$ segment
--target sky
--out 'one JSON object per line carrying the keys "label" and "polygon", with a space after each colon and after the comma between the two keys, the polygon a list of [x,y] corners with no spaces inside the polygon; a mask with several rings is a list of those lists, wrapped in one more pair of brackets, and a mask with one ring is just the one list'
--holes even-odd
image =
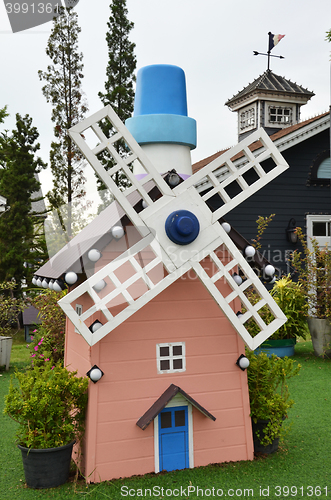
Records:
{"label": "sky", "polygon": [[[273,72],[301,85],[317,94],[301,109],[301,120],[305,119],[328,110],[330,105],[330,62],[331,44],[325,41],[325,32],[331,29],[331,0],[280,0],[273,2],[262,0],[203,0],[127,0],[128,18],[135,24],[129,38],[136,44],[137,69],[150,64],[172,64],[180,66],[186,73],[188,104],[188,115],[197,120],[198,138],[197,148],[192,153],[193,163],[237,143],[237,116],[224,105],[226,101],[264,72],[267,67],[267,58],[263,56],[254,56],[252,51],[266,52],[268,47],[268,32],[286,35],[273,50],[272,54],[281,55],[286,59],[271,58],[271,68]],[[7,105],[10,116],[2,127],[11,130],[15,125],[15,113],[30,115],[40,134],[39,141],[41,145],[40,155],[45,162],[49,162],[49,150],[53,135],[53,125],[51,121],[51,108],[42,94],[37,70],[45,70],[50,61],[46,55],[45,50],[52,26],[52,22],[18,33],[12,33],[4,4],[0,1],[0,52],[1,56],[0,107]],[[79,47],[84,56],[84,72],[83,87],[89,106],[88,116],[102,108],[102,104],[97,95],[104,87],[108,54],[105,38],[110,11],[108,0],[80,0],[76,8],[82,30],[79,41]],[[40,175],[44,194],[52,187],[51,174],[48,169]],[[88,174],[89,181],[88,189],[94,191],[92,176]]]}

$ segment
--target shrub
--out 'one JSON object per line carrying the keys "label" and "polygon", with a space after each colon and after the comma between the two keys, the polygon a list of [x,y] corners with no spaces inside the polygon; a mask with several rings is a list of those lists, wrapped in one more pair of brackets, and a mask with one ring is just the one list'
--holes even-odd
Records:
{"label": "shrub", "polygon": [[49,364],[28,370],[24,373],[16,371],[15,375],[19,383],[19,387],[11,381],[8,395],[6,397],[4,413],[10,417],[19,424],[17,432],[18,443],[24,447],[42,449],[56,447],[68,444],[74,440],[80,440],[84,431],[85,416],[87,404],[87,395],[88,377],[80,378],[75,376],[77,372],[70,372],[59,364],[53,367]]}
{"label": "shrub", "polygon": [[270,358],[264,353],[256,354],[247,350],[246,355],[250,362],[249,368],[247,371],[250,403],[251,417],[255,423],[259,420],[269,420],[268,426],[264,429],[264,435],[259,437],[262,445],[270,444],[281,435],[283,420],[286,418],[288,409],[293,406],[294,401],[289,398],[288,379],[298,374],[301,367],[295,360],[286,357],[280,358],[273,354]]}

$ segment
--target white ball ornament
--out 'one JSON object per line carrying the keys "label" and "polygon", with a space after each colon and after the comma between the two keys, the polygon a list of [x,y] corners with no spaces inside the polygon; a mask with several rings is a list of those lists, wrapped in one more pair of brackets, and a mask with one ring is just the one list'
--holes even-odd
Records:
{"label": "white ball ornament", "polygon": [[266,276],[273,276],[275,273],[275,269],[273,265],[269,264],[265,267],[264,271]]}
{"label": "white ball ornament", "polygon": [[242,280],[241,276],[240,276],[236,273],[235,272],[232,276],[234,280],[238,286],[242,284],[243,280]]}
{"label": "white ball ornament", "polygon": [[124,234],[124,230],[122,226],[115,226],[111,229],[111,233],[113,237],[113,238],[119,240]]}
{"label": "white ball ornament", "polygon": [[36,284],[38,287],[42,287],[42,281],[40,277],[38,277],[36,281]]}
{"label": "white ball ornament", "polygon": [[144,200],[142,200],[142,205],[143,209],[147,208],[148,206],[147,202]]}
{"label": "white ball ornament", "polygon": [[92,325],[91,329],[93,334],[95,332],[103,326],[101,322],[97,321]]}
{"label": "white ball ornament", "polygon": [[65,280],[68,285],[72,285],[76,283],[78,279],[78,277],[76,273],[74,272],[69,271],[69,272],[65,274]]}
{"label": "white ball ornament", "polygon": [[250,363],[247,357],[243,357],[239,360],[239,364],[240,368],[244,370],[247,369]]}
{"label": "white ball ornament", "polygon": [[90,379],[94,382],[95,382],[99,381],[102,377],[103,374],[99,368],[94,368],[90,371],[89,375]]}
{"label": "white ball ornament", "polygon": [[53,290],[57,292],[63,291],[62,290],[62,289],[58,281],[56,281],[58,280],[54,281],[53,286]]}
{"label": "white ball ornament", "polygon": [[33,276],[32,280],[31,281],[33,285],[37,285],[36,284],[37,281],[36,276]]}
{"label": "white ball ornament", "polygon": [[48,281],[45,277],[42,282],[42,287],[44,288],[48,288]]}
{"label": "white ball ornament", "polygon": [[89,250],[88,255],[88,259],[93,262],[97,262],[101,257],[101,252],[99,250],[92,248],[94,249]]}
{"label": "white ball ornament", "polygon": [[221,224],[222,228],[227,232],[225,233],[229,233],[231,230],[231,225],[229,223],[225,222]]}
{"label": "white ball ornament", "polygon": [[93,287],[93,288],[96,292],[100,292],[104,287],[105,289],[106,283],[102,278],[101,280],[96,283]]}
{"label": "white ball ornament", "polygon": [[50,290],[53,290],[54,279],[51,279],[49,282],[48,287]]}
{"label": "white ball ornament", "polygon": [[246,247],[244,251],[246,257],[250,258],[254,256],[256,252],[255,248],[252,246],[250,245]]}

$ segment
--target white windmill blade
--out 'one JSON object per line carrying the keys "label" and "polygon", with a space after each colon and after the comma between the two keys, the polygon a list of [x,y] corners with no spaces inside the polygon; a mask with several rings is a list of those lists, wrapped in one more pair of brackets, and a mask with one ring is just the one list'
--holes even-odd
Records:
{"label": "white windmill blade", "polygon": [[[112,261],[64,297],[58,302],[65,313],[91,347],[170,285],[190,269],[191,265],[187,261],[180,269],[176,269],[171,273],[167,274],[162,261],[162,250],[151,233],[117,258]],[[82,315],[78,315],[75,309],[75,303],[85,294],[89,295],[91,305]],[[101,310],[104,317],[103,326],[93,333],[88,326],[93,322],[93,315]],[[105,287],[101,292],[97,292],[94,287],[104,279]],[[115,315],[110,311],[112,303],[114,308],[121,305],[121,311]],[[121,274],[127,278],[120,279]]]}
{"label": "white windmill blade", "polygon": [[[246,138],[214,160],[174,189],[175,194],[180,194],[186,190],[191,186],[195,186],[204,179],[209,182],[213,187],[207,193],[202,196],[202,200],[206,202],[215,195],[218,194],[224,204],[214,212],[212,216],[212,222],[216,222],[227,213],[286,170],[289,166],[267,134],[264,129],[261,128],[251,134]],[[273,167],[266,171],[262,167],[261,162],[265,161],[269,157],[274,163]],[[256,155],[248,148],[260,140],[261,146],[257,151]],[[236,183],[236,189],[233,197],[227,189],[232,183]],[[250,183],[247,182],[247,177],[253,174],[255,179],[251,179]]]}
{"label": "white windmill blade", "polygon": [[[142,149],[138,144],[120,119],[110,105],[107,106],[76,125],[69,130],[69,134],[88,161],[99,177],[111,192],[142,236],[146,236],[150,232],[137,213],[128,201],[127,197],[132,191],[137,190],[148,206],[154,203],[145,189],[144,186],[151,178],[162,194],[163,196],[174,197],[174,194],[168,185],[152,164]],[[132,186],[123,193],[111,177],[119,171],[128,179]],[[114,161],[114,166],[107,171],[97,156],[105,150],[108,150]],[[146,172],[146,176],[140,181],[135,177],[129,167],[136,160],[138,160]],[[108,120],[111,125],[115,130],[115,133],[108,138],[102,131],[100,124],[103,120]],[[88,131],[92,131],[95,138],[97,138],[98,144],[92,149],[88,144],[85,137]],[[122,155],[116,150],[116,142],[123,140],[127,147],[127,153]]]}
{"label": "white windmill blade", "polygon": [[[250,350],[255,349],[287,321],[286,317],[251,267],[219,223],[215,228],[223,240],[222,248],[209,253],[211,264],[208,274],[201,264],[198,256],[191,260],[192,268],[224,313]],[[251,336],[244,324],[249,320],[254,320],[260,331],[255,337]],[[263,314],[262,308],[268,308],[273,318],[267,325],[264,321],[261,314]],[[237,271],[241,269],[242,283],[238,285],[232,276]],[[227,262],[223,263],[217,252],[225,253]],[[239,317],[236,313],[245,310]],[[239,310],[234,309],[236,303]]]}

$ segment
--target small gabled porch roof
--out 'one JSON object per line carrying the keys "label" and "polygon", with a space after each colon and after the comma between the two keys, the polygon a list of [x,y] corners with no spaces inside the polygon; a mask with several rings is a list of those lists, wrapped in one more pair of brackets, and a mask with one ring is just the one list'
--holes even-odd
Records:
{"label": "small gabled porch roof", "polygon": [[189,395],[182,389],[178,386],[171,384],[166,390],[153,404],[145,413],[135,424],[143,430],[145,430],[148,426],[154,419],[179,392],[183,397],[203,414],[207,417],[214,421],[216,420],[216,417],[214,416]]}

